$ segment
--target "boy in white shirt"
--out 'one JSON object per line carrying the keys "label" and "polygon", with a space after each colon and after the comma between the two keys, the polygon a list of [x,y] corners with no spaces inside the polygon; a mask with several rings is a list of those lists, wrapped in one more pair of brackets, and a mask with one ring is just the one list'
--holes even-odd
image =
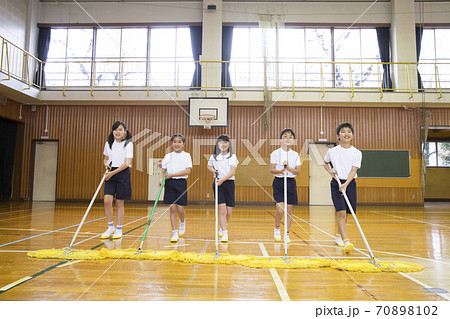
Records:
{"label": "boy in white shirt", "polygon": [[[346,227],[347,217],[351,213],[345,201],[343,194],[345,192],[355,213],[356,213],[356,208],[357,192],[356,187],[357,169],[361,167],[362,153],[350,144],[353,139],[354,129],[350,123],[345,122],[340,124],[337,128],[336,132],[339,141],[339,145],[327,151],[324,160],[325,163],[324,168],[332,175],[331,186],[331,192],[332,198],[337,214],[337,225],[338,229],[335,240],[337,245],[343,248],[344,251],[349,252],[354,249],[353,244],[349,241]],[[340,188],[336,180],[336,178],[340,178],[341,186]],[[327,164],[332,163],[334,170],[329,168]]]}
{"label": "boy in white shirt", "polygon": [[[297,189],[296,182],[294,177],[300,174],[300,169],[301,163],[299,154],[289,147],[295,143],[295,134],[292,129],[286,128],[280,132],[280,141],[281,147],[271,153],[270,160],[270,173],[275,176],[272,184],[273,192],[273,196],[276,203],[274,238],[277,242],[281,240],[280,226],[282,218],[284,214],[284,172],[287,171],[287,220],[285,221],[287,224],[287,242],[290,243],[289,232],[292,220],[292,215],[293,205],[298,205]],[[286,169],[284,168],[286,164]]]}
{"label": "boy in white shirt", "polygon": [[[164,204],[170,204],[170,217],[172,229],[172,233],[171,242],[176,243],[181,235],[182,237],[185,232],[185,213],[184,206],[187,206],[187,180],[192,168],[192,162],[190,154],[183,151],[185,141],[185,137],[180,134],[174,134],[171,138],[173,152],[166,154],[162,162],[162,169],[159,186],[160,184],[161,186],[163,177],[167,170],[167,174],[165,183]],[[180,223],[179,230],[177,230],[177,212],[180,219]]]}
{"label": "boy in white shirt", "polygon": [[[233,207],[235,207],[235,186],[234,182],[236,169],[238,164],[238,160],[235,154],[233,154],[232,148],[230,142],[230,137],[225,134],[221,134],[217,139],[214,149],[214,153],[210,158],[208,162],[208,169],[214,174],[218,173],[218,194],[219,216],[219,225],[220,223],[219,237],[222,237],[221,242],[225,243],[228,242],[228,235],[227,224],[231,216]],[[216,187],[213,182],[213,190]]]}

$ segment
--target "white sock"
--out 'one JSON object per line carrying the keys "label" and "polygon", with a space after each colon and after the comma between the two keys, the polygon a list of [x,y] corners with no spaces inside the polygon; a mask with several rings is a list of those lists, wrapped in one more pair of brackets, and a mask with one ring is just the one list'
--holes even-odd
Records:
{"label": "white sock", "polygon": [[108,230],[114,230],[114,226],[113,222],[108,222]]}

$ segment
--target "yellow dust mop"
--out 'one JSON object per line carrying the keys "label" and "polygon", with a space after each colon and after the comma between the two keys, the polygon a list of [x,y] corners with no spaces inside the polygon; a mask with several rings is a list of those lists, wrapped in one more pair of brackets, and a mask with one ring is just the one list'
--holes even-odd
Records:
{"label": "yellow dust mop", "polygon": [[142,251],[138,254],[128,250],[108,250],[104,248],[100,250],[80,250],[68,253],[64,250],[53,249],[49,250],[40,250],[26,254],[30,257],[44,259],[92,260],[119,259],[146,260],[151,260],[158,261],[162,260],[182,262],[187,263],[210,264],[237,265],[253,268],[297,269],[307,269],[328,268],[356,272],[376,273],[385,272],[415,272],[422,271],[424,267],[416,264],[400,261],[387,262],[377,261],[377,266],[367,260],[334,260],[323,258],[290,258],[287,264],[284,258],[272,258],[258,257],[250,255],[237,255],[225,254],[218,256],[212,253],[186,253],[175,251]]}

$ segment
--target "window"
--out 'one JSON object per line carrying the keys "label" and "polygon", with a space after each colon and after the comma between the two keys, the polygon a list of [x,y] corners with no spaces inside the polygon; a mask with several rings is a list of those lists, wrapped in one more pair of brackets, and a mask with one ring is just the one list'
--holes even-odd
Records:
{"label": "window", "polygon": [[[352,75],[353,83],[354,87],[378,87],[378,76],[376,63],[380,62],[377,34],[375,29],[335,29],[334,34],[335,72],[335,87],[350,87],[350,70]],[[360,62],[358,65],[353,62]]]}
{"label": "window", "polygon": [[[306,28],[293,28],[285,27],[267,37],[268,59],[273,66],[269,66],[267,72],[274,80],[274,87],[322,87],[350,87],[350,61],[354,87],[378,87],[378,76],[376,63],[380,61],[376,30],[374,28],[362,29]],[[249,87],[262,86],[264,82],[263,49],[263,41],[261,29],[254,27],[234,27],[230,71],[233,82],[237,86]],[[334,55],[336,65],[331,64]]]}
{"label": "window", "polygon": [[117,87],[122,80],[122,86],[146,86],[146,67],[148,28],[118,28],[116,29],[97,29],[96,51],[95,52],[96,70],[95,74],[96,86]]}
{"label": "window", "polygon": [[441,88],[450,88],[450,44],[448,40],[450,37],[450,29],[440,29],[428,28],[423,30],[423,32],[419,62],[419,70],[422,82],[424,88],[438,88],[440,83]]}
{"label": "window", "polygon": [[[93,45],[93,29],[76,29],[59,28],[51,30],[51,37],[47,61],[45,69],[46,87],[63,87],[66,79],[66,85],[73,86],[90,86],[92,53]],[[66,63],[67,60],[73,61],[70,63]]]}
{"label": "window", "polygon": [[74,28],[52,28],[47,64],[45,70],[47,87],[89,87],[93,84],[97,87],[109,88],[121,86],[128,87],[165,86],[190,86],[195,67],[193,60],[190,36],[190,31],[188,27],[170,27],[165,28],[92,28],[88,29]]}
{"label": "window", "polygon": [[427,142],[425,149],[424,156],[428,167],[429,166],[446,167],[450,167],[450,142],[443,142],[434,141],[430,142]]}
{"label": "window", "polygon": [[195,68],[192,51],[190,35],[190,31],[188,27],[180,28],[157,28],[151,29],[150,64],[149,70],[150,86],[164,87],[167,86],[171,87],[178,86],[190,86]]}

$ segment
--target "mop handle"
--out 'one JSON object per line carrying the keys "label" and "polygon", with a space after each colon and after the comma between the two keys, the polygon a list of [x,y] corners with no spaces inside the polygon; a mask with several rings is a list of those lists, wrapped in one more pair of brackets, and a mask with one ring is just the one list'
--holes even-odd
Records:
{"label": "mop handle", "polygon": [[69,249],[71,249],[82,226],[93,204],[104,181],[106,177],[106,175],[105,174],[110,170],[108,169],[107,169],[104,174],[102,179],[98,186],[98,187],[88,207],[78,227],[77,231],[76,231],[72,240],[69,246]]}
{"label": "mop handle", "polygon": [[218,171],[215,171],[215,252],[217,256],[218,254]]}
{"label": "mop handle", "polygon": [[284,227],[284,253],[286,258],[287,256],[287,166],[285,163],[284,168],[284,222],[285,220]]}
{"label": "mop handle", "polygon": [[142,250],[142,247],[146,237],[148,230],[154,214],[156,207],[160,197],[161,192],[165,182],[167,174],[167,169],[163,178],[163,179],[156,198],[151,213],[147,222],[147,225],[145,230],[139,247],[138,250]]}
{"label": "mop handle", "polygon": [[[348,198],[346,194],[346,192],[342,192],[342,193],[351,213],[354,219],[359,230],[367,249],[368,249],[369,254],[373,261],[375,261],[375,258],[369,245],[362,229],[359,223],[355,213]],[[342,185],[338,176],[334,174],[334,177],[340,187]],[[334,170],[330,162],[328,165],[331,170]]]}

